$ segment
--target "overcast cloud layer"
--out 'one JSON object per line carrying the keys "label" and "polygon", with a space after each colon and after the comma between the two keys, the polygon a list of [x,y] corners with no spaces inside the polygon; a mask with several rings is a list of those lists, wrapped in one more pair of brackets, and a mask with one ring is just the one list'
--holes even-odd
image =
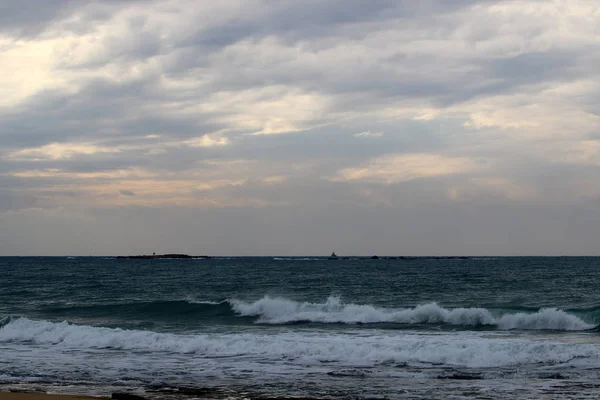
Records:
{"label": "overcast cloud layer", "polygon": [[304,0],[224,1],[0,1],[0,255],[100,255],[175,252],[219,255],[298,255],[331,253],[362,255],[555,255],[600,254],[600,3],[586,0],[510,1],[433,0],[415,1]]}

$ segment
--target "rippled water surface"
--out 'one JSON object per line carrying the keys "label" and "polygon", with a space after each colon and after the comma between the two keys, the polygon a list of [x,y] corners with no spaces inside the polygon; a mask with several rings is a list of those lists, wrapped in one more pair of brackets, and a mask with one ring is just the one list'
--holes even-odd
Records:
{"label": "rippled water surface", "polygon": [[359,258],[332,260],[323,257],[289,258],[284,257],[142,260],[103,258],[38,257],[34,258],[0,258],[0,385],[38,385],[56,391],[102,392],[101,388],[114,387],[147,391],[184,386],[222,388],[244,397],[247,392],[275,395],[411,398],[593,398],[600,395],[600,336],[597,327],[600,322],[600,258],[569,258],[371,259]]}

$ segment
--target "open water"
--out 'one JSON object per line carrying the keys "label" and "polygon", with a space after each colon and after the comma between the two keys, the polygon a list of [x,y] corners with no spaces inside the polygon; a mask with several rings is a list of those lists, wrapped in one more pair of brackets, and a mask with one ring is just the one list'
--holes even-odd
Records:
{"label": "open water", "polygon": [[129,390],[160,397],[184,387],[205,388],[205,397],[262,397],[295,396],[341,398],[489,399],[522,398],[600,398],[600,258],[503,258],[380,260],[361,258],[330,260],[325,257],[290,258],[282,257],[140,260],[91,257],[0,257],[0,387],[37,388],[57,392],[104,394],[108,391]]}

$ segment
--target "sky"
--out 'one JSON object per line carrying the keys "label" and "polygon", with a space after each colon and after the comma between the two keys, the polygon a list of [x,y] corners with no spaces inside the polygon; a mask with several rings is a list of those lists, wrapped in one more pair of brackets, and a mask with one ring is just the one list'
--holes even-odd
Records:
{"label": "sky", "polygon": [[600,255],[600,3],[593,0],[395,0],[252,0],[240,1],[0,0],[0,255],[117,255],[177,252],[201,255],[373,255]]}

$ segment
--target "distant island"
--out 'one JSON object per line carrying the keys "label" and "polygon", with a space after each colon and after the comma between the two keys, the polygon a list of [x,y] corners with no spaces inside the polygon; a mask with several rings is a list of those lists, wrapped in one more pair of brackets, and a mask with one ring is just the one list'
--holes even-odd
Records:
{"label": "distant island", "polygon": [[208,259],[213,258],[207,255],[197,256],[193,256],[185,254],[163,254],[159,255],[154,254],[150,255],[141,255],[119,256],[115,257],[118,259]]}

